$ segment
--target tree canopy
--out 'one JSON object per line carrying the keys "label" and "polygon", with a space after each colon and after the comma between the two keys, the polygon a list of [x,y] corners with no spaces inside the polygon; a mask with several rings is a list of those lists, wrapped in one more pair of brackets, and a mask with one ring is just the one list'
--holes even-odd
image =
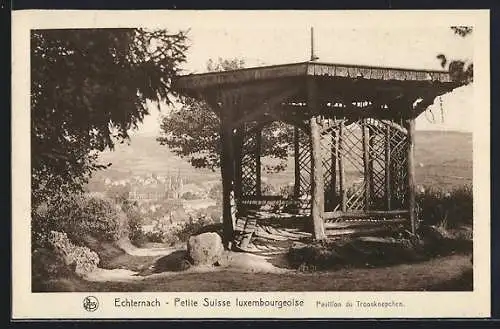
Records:
{"label": "tree canopy", "polygon": [[45,199],[58,192],[73,192],[81,189],[94,170],[105,167],[97,162],[98,152],[114,146],[115,141],[124,142],[128,137],[128,131],[136,127],[148,113],[148,101],[170,103],[169,95],[172,78],[177,74],[180,65],[185,59],[187,37],[185,32],[171,33],[165,30],[123,29],[69,29],[63,30],[34,30],[31,34],[31,128],[32,194],[35,202],[41,198]]}
{"label": "tree canopy", "polygon": [[[464,59],[459,59],[449,60],[446,55],[442,54],[437,54],[437,59],[441,60],[441,65],[444,69],[447,65],[451,76],[452,80],[467,84],[473,81],[473,62],[467,63]],[[469,26],[450,26],[451,30],[457,35],[461,37],[465,37],[473,33],[473,28]]]}

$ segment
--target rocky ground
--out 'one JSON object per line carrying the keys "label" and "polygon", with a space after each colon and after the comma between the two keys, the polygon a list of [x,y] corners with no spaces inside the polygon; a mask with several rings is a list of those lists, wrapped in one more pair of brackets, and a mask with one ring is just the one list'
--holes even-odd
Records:
{"label": "rocky ground", "polygon": [[[186,246],[168,247],[137,248],[127,241],[120,241],[112,252],[101,253],[101,262],[96,269],[83,274],[52,280],[38,290],[43,291],[246,291],[427,291],[463,291],[472,290],[472,252],[466,248],[452,250],[445,253],[436,253],[433,257],[421,258],[399,262],[380,263],[376,264],[354,262],[330,268],[300,266],[291,262],[290,253],[275,253],[255,254],[223,250],[219,236],[215,233],[206,233],[201,237],[192,237]],[[313,250],[315,256],[332,257],[320,248]],[[387,243],[368,239],[371,252],[377,248],[380,257],[380,247],[374,248],[372,243]],[[327,250],[334,250],[334,255],[338,255],[342,249],[333,249],[327,244]],[[358,241],[355,245],[358,249],[362,250]],[[391,255],[386,252],[386,257]]]}

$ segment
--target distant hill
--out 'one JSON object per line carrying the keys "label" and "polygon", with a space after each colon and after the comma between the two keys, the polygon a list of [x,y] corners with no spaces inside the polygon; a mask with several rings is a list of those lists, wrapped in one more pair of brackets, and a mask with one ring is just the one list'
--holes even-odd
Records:
{"label": "distant hill", "polygon": [[421,131],[417,131],[415,144],[416,172],[416,180],[418,185],[430,185],[444,187],[460,186],[466,184],[472,184],[473,168],[473,143],[472,133],[455,132]]}
{"label": "distant hill", "polygon": [[218,179],[220,176],[219,172],[213,172],[210,170],[196,169],[190,165],[186,159],[182,159],[176,155],[165,146],[159,144],[154,136],[138,136],[131,137],[130,145],[124,144],[117,144],[114,151],[108,151],[101,154],[100,158],[102,163],[113,163],[109,169],[99,172],[96,177],[104,175],[111,178],[116,178],[123,177],[124,174],[139,175],[144,175],[154,173],[160,175],[180,175],[194,180],[199,179]]}
{"label": "distant hill", "polygon": [[[416,164],[417,184],[448,187],[472,183],[472,134],[459,132],[416,131]],[[220,173],[207,170],[193,168],[186,160],[178,157],[165,146],[160,145],[155,138],[137,135],[132,137],[130,145],[124,144],[117,145],[114,152],[106,152],[101,155],[101,162],[106,163],[111,162],[112,166],[108,169],[97,174],[96,178],[108,177],[113,178],[121,178],[128,175],[144,175],[154,173],[159,175],[178,174],[191,180],[212,180],[220,178]],[[283,173],[269,176],[288,180],[292,177],[293,168],[289,168]]]}

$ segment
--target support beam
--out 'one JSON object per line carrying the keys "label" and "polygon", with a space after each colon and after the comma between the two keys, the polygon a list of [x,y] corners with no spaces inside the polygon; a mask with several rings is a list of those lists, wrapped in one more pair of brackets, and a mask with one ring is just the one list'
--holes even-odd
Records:
{"label": "support beam", "polygon": [[338,198],[337,197],[337,140],[337,133],[335,129],[333,129],[331,135],[331,147],[330,151],[331,161],[331,165],[330,172],[331,170],[330,191],[330,199],[328,203],[331,209],[327,209],[329,210],[333,209],[337,203]]}
{"label": "support beam", "polygon": [[222,144],[221,163],[221,170],[223,193],[223,242],[226,249],[231,249],[234,232],[233,213],[234,193],[234,189],[233,185],[234,181],[234,159],[233,130],[231,127],[231,117],[227,114],[231,109],[227,106],[230,104],[225,104],[221,109],[221,140]]}
{"label": "support beam", "polygon": [[311,117],[311,132],[312,154],[312,211],[311,209],[314,229],[314,239],[320,240],[325,238],[323,218],[324,210],[324,180],[322,166],[322,159],[320,139],[321,138],[320,127],[318,121],[319,117]]}
{"label": "support beam", "polygon": [[385,134],[385,162],[384,160],[385,166],[385,192],[386,210],[390,211],[391,209],[392,196],[391,167],[391,147],[390,143],[391,139],[390,133],[392,128],[388,125],[386,125]]}
{"label": "support beam", "polygon": [[340,123],[337,147],[338,160],[339,172],[339,186],[340,192],[341,210],[346,213],[347,207],[347,196],[345,190],[345,175],[343,151],[343,145],[344,123],[343,119]]}
{"label": "support beam", "polygon": [[374,162],[375,157],[377,157],[375,149],[375,142],[376,133],[372,126],[368,125],[368,130],[370,138],[369,139],[369,161],[368,163],[369,167],[369,172],[370,188],[372,199],[374,196],[374,192],[375,188],[374,181]]}
{"label": "support beam", "polygon": [[255,167],[256,173],[256,194],[258,198],[262,195],[262,191],[261,166],[261,155],[262,133],[262,129],[258,129],[255,134],[256,134],[256,140],[254,158],[255,156],[256,169]]}
{"label": "support beam", "polygon": [[299,133],[299,129],[298,127],[294,127],[294,194],[295,198],[299,198],[300,196],[300,162],[299,160],[300,148],[299,137],[300,139]]}
{"label": "support beam", "polygon": [[417,228],[416,207],[415,177],[415,162],[414,158],[415,132],[415,119],[411,118],[406,121],[407,131],[408,131],[407,156],[407,187],[408,207],[412,233],[415,233]]}
{"label": "support beam", "polygon": [[[315,116],[313,115],[310,120],[311,134],[312,158],[312,207],[311,212],[313,224],[313,236],[315,240],[322,240],[326,238],[324,227],[323,215],[324,211],[324,181],[322,163],[322,159],[320,139],[321,137],[319,119],[320,121],[320,116]],[[317,87],[314,80],[308,80],[307,82],[308,96],[307,101],[310,113],[316,113],[318,96],[317,91]]]}
{"label": "support beam", "polygon": [[[237,201],[241,200],[242,196],[242,158],[243,154],[242,152],[245,135],[244,125],[236,130],[234,138],[234,144],[233,142],[234,147],[235,167],[235,185],[234,183],[235,196]],[[239,203],[237,206],[239,207]]]}
{"label": "support beam", "polygon": [[370,135],[368,125],[365,119],[362,124],[363,153],[364,172],[365,192],[365,210],[367,211],[370,209],[372,184],[370,162]]}

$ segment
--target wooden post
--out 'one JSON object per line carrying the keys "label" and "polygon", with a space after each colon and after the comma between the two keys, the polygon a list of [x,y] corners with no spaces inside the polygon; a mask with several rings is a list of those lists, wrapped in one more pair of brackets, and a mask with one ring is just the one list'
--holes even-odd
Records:
{"label": "wooden post", "polygon": [[416,233],[416,203],[415,180],[414,150],[415,140],[415,122],[414,118],[411,118],[406,121],[406,126],[408,134],[407,153],[407,176],[408,180],[407,184],[407,188],[408,206],[412,233]]}
{"label": "wooden post", "polygon": [[388,125],[386,125],[385,136],[385,183],[384,181],[385,186],[386,208],[389,212],[391,209],[392,194],[391,181],[391,147],[390,143],[391,139],[390,133],[392,128]]}
{"label": "wooden post", "polygon": [[317,105],[318,97],[315,83],[314,80],[308,80],[308,99],[307,97],[309,110],[312,115],[310,122],[311,135],[312,157],[312,199],[312,207],[311,212],[313,224],[313,238],[316,240],[322,240],[326,238],[323,219],[324,209],[324,181],[322,163],[322,159],[320,139],[321,137],[319,120],[320,116],[316,115],[318,107]]}
{"label": "wooden post", "polygon": [[321,138],[319,123],[317,121],[319,117],[312,117],[310,121],[311,123],[311,132],[312,154],[312,173],[313,177],[312,182],[312,210],[311,210],[314,229],[314,239],[319,240],[324,239],[325,237],[323,218],[324,208],[324,180],[322,166],[320,137]]}
{"label": "wooden post", "polygon": [[370,137],[366,120],[362,120],[362,128],[363,150],[364,176],[365,186],[365,209],[367,212],[370,208],[371,196],[371,189],[372,185],[371,181],[370,162],[370,155],[369,151],[370,151],[369,145]]}
{"label": "wooden post", "polygon": [[256,184],[256,194],[259,198],[260,197],[262,193],[261,169],[261,155],[262,133],[262,129],[258,128],[255,134],[256,134],[256,140],[254,158],[255,156]]}
{"label": "wooden post", "polygon": [[329,200],[330,209],[327,210],[331,211],[336,204],[338,199],[336,191],[337,189],[337,134],[335,128],[331,134],[331,167],[330,169],[331,173],[330,190],[331,196],[330,194],[331,200]]}
{"label": "wooden post", "polygon": [[373,128],[372,129],[369,125],[368,129],[369,135],[370,136],[369,141],[369,160],[368,164],[369,168],[370,191],[372,198],[373,196],[373,192],[375,188],[374,185],[374,157],[377,155],[374,155],[375,146],[375,140],[374,138],[376,133]]}
{"label": "wooden post", "polygon": [[344,125],[344,121],[342,120],[339,127],[338,144],[337,148],[339,171],[339,184],[341,204],[341,208],[342,212],[346,212],[347,208],[347,199],[345,191],[345,174],[344,170],[343,151],[343,143]]}
{"label": "wooden post", "polygon": [[300,152],[299,135],[299,128],[295,126],[294,127],[294,195],[297,200],[300,196],[300,161],[299,156]]}
{"label": "wooden post", "polygon": [[236,199],[240,201],[242,194],[242,151],[245,135],[244,129],[244,125],[237,129],[235,136],[234,150],[235,164],[235,180],[234,187]]}
{"label": "wooden post", "polygon": [[221,141],[222,145],[221,162],[221,170],[223,193],[223,241],[224,245],[227,249],[231,249],[234,231],[234,226],[232,212],[232,199],[234,194],[233,190],[234,172],[234,162],[233,133],[231,126],[231,119],[228,114],[229,110],[227,104],[224,104],[221,115]]}

